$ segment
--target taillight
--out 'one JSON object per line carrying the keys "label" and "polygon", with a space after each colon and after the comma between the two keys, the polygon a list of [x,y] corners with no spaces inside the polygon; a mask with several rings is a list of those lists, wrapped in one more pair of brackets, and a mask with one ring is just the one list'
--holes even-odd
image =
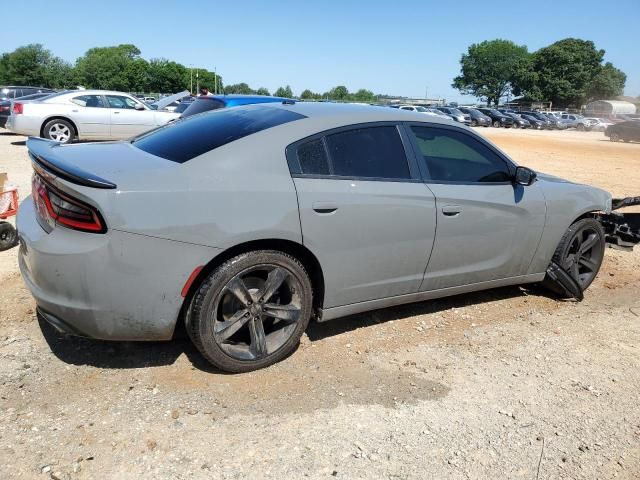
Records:
{"label": "taillight", "polygon": [[13,114],[23,114],[23,110],[24,106],[22,103],[13,103],[13,111],[12,109]]}
{"label": "taillight", "polygon": [[50,232],[55,224],[59,224],[75,230],[94,233],[102,233],[106,232],[106,226],[99,213],[95,208],[56,189],[41,179],[38,175],[34,174],[32,182],[33,192],[37,213],[45,230]]}
{"label": "taillight", "polygon": [[0,106],[0,112],[3,111],[9,111],[9,106],[1,105]]}

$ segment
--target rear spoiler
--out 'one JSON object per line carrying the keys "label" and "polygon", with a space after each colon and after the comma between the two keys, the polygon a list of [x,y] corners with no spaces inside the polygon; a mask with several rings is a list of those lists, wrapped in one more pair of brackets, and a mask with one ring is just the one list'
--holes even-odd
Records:
{"label": "rear spoiler", "polygon": [[42,174],[43,170],[55,176],[63,179],[75,184],[88,187],[103,189],[116,189],[117,185],[111,182],[65,162],[56,155],[53,149],[60,146],[55,142],[30,136],[27,142],[28,153],[32,161],[35,170]]}
{"label": "rear spoiler", "polygon": [[640,244],[640,213],[634,212],[621,213],[615,210],[627,207],[640,205],[640,196],[612,200],[612,212],[608,214],[603,213],[597,214],[597,218],[603,226],[606,236],[606,243],[613,248],[622,250],[631,251],[635,245]]}

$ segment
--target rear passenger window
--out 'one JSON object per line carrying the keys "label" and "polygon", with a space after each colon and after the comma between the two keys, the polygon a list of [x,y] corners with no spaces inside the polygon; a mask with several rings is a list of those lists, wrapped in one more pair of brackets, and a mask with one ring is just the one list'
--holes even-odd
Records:
{"label": "rear passenger window", "polygon": [[452,130],[429,127],[414,127],[410,127],[415,135],[419,149],[426,163],[431,179],[439,181],[464,182],[502,182],[509,181],[511,177],[508,165],[488,147],[479,141],[464,133]]}
{"label": "rear passenger window", "polygon": [[297,155],[301,170],[303,174],[320,175],[330,175],[330,170],[325,148],[322,139],[317,139],[298,146]]}
{"label": "rear passenger window", "polygon": [[380,126],[346,131],[326,136],[326,140],[334,175],[349,177],[362,177],[396,179],[411,179],[408,163],[399,133],[395,126]]}

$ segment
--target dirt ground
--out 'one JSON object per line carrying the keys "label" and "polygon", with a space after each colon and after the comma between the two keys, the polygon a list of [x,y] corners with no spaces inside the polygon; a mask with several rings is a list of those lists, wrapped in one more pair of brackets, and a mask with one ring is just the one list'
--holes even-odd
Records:
{"label": "dirt ground", "polygon": [[[582,303],[557,301],[534,289],[512,287],[372,312],[311,327],[297,352],[280,364],[251,374],[227,375],[211,370],[186,339],[164,343],[111,343],[77,339],[59,339],[35,320],[34,303],[19,277],[15,249],[0,253],[0,478],[117,479],[257,478],[486,479],[521,478],[603,479],[640,477],[640,248],[631,254],[608,249],[602,271]],[[608,189],[616,196],[640,194],[640,144],[610,144],[601,133],[518,131],[488,128],[479,130],[525,166]],[[7,171],[24,196],[29,191],[30,169],[22,137],[0,133],[0,171]]]}

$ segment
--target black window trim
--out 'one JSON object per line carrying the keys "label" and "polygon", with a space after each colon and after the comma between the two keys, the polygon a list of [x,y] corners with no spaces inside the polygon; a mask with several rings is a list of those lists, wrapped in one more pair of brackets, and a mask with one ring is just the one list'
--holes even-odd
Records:
{"label": "black window trim", "polygon": [[504,155],[483,138],[480,136],[469,132],[462,128],[451,125],[422,122],[403,122],[403,127],[414,152],[424,183],[429,184],[473,185],[484,186],[507,185],[513,185],[513,181],[490,182],[452,181],[432,179],[426,162],[421,160],[422,154],[414,134],[411,130],[411,127],[432,128],[454,131],[471,138],[479,142],[489,149],[494,155],[505,163],[510,175],[515,175],[516,166],[509,158]]}
{"label": "black window trim", "polygon": [[[405,130],[402,126],[403,122],[391,121],[379,121],[377,122],[367,122],[347,125],[326,130],[314,134],[301,139],[288,145],[285,150],[285,154],[289,168],[290,173],[293,178],[323,179],[330,180],[348,180],[394,182],[407,183],[423,183],[423,177],[420,171],[414,148],[411,143],[410,138]],[[409,169],[410,178],[397,178],[375,177],[353,176],[343,176],[334,174],[333,163],[327,144],[326,137],[333,134],[351,131],[384,126],[391,126],[396,127],[400,137]],[[297,156],[297,150],[300,145],[317,139],[321,139],[329,165],[330,175],[308,174],[302,173],[302,169]]]}

